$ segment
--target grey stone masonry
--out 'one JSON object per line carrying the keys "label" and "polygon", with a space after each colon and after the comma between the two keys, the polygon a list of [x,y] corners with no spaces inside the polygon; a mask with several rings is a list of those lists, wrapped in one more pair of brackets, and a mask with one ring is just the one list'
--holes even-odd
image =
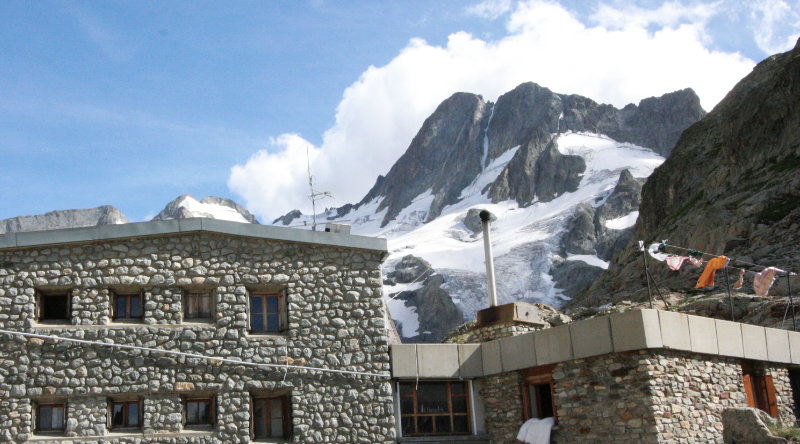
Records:
{"label": "grey stone masonry", "polygon": [[[280,233],[280,239],[259,237],[257,229],[252,236],[193,230],[157,233],[160,222],[135,228],[152,235],[92,240],[93,232],[41,234],[26,247],[20,238],[8,248],[0,248],[0,329],[77,339],[185,352],[263,364],[284,364],[380,374],[380,376],[324,373],[306,370],[246,366],[141,350],[120,349],[0,334],[0,442],[242,443],[251,441],[251,396],[286,396],[293,443],[394,443],[395,427],[380,267],[386,244],[337,234],[330,243],[312,243],[319,235]],[[286,295],[286,330],[280,333],[250,333],[249,293],[279,291]],[[141,428],[130,431],[111,431],[108,426],[109,401],[120,398],[141,400]],[[56,438],[34,431],[37,404],[66,402],[65,430]],[[69,320],[61,324],[37,322],[37,306],[46,292],[68,292],[70,301]],[[185,426],[185,398],[202,397],[213,399],[213,426],[199,429]],[[144,314],[140,320],[113,320],[113,294],[142,294]],[[212,316],[206,320],[183,320],[187,291],[211,294]],[[46,244],[48,239],[68,239],[72,243]],[[223,224],[228,233],[237,231]]]}

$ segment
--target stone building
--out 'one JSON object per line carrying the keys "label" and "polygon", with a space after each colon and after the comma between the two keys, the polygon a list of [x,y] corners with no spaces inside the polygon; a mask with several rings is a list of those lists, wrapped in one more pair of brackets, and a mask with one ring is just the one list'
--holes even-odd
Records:
{"label": "stone building", "polygon": [[384,239],[201,219],[186,219],[0,235],[0,331],[0,397],[0,442],[231,443],[248,441],[327,443],[387,443],[395,441],[394,411],[379,266],[387,251]]}
{"label": "stone building", "polygon": [[[530,417],[553,417],[556,423],[550,436],[553,443],[613,442],[640,443],[722,442],[722,411],[729,407],[757,407],[789,423],[795,423],[795,405],[792,387],[800,378],[790,367],[800,365],[800,333],[658,310],[633,311],[599,317],[536,331],[535,323],[518,317],[519,310],[509,318],[487,323],[467,335],[475,344],[414,344],[392,345],[392,371],[395,381],[398,442],[465,442],[503,444],[514,443],[522,423]],[[466,409],[455,406],[451,386],[464,387],[469,402]],[[457,429],[442,418],[459,413],[469,417],[468,426]]]}

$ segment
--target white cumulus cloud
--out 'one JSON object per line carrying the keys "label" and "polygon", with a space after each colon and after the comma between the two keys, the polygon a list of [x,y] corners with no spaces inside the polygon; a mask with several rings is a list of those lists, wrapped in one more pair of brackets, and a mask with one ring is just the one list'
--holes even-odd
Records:
{"label": "white cumulus cloud", "polygon": [[[393,60],[381,67],[370,66],[345,92],[337,108],[334,126],[324,133],[321,147],[312,147],[298,135],[284,135],[275,139],[270,146],[257,152],[245,164],[233,167],[228,183],[231,190],[244,198],[246,206],[267,221],[296,208],[308,211],[310,207],[306,174],[306,146],[310,146],[311,164],[319,188],[333,193],[337,200],[321,203],[330,206],[359,201],[374,182],[378,174],[385,174],[407,147],[424,120],[443,99],[458,91],[473,92],[493,101],[522,82],[533,81],[556,92],[582,95],[620,107],[646,98],[689,87],[697,92],[705,109],[710,110],[753,66],[753,62],[737,53],[728,53],[707,49],[705,26],[714,6],[683,8],[676,2],[663,5],[655,12],[634,6],[600,6],[587,24],[556,3],[535,0],[516,3],[508,14],[505,37],[487,41],[464,32],[453,32],[444,46],[436,46],[419,39],[412,39]],[[508,2],[491,0],[470,13],[492,16],[502,13]]]}

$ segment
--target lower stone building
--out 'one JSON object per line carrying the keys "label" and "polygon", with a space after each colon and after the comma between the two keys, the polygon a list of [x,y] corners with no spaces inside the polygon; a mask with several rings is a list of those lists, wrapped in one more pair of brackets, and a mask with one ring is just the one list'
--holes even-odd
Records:
{"label": "lower stone building", "polygon": [[186,219],[52,231],[0,235],[0,442],[117,443],[240,443],[253,441],[323,443],[391,443],[396,439],[380,267],[387,250],[383,239],[201,219]]}
{"label": "lower stone building", "polygon": [[[531,331],[476,344],[392,345],[392,370],[395,382],[399,442],[457,442],[514,443],[522,423],[530,417],[554,417],[551,443],[597,442],[644,443],[722,442],[722,411],[729,407],[757,407],[788,423],[795,423],[792,384],[799,381],[791,366],[800,364],[800,333],[656,310],[641,310],[590,319],[548,329]],[[486,334],[496,336],[498,331],[525,331],[518,321],[503,321],[484,327]],[[452,388],[454,384],[466,391],[469,402],[466,412],[453,401]],[[439,418],[464,414],[471,420],[467,427],[455,428]],[[472,338],[483,336],[478,330]]]}

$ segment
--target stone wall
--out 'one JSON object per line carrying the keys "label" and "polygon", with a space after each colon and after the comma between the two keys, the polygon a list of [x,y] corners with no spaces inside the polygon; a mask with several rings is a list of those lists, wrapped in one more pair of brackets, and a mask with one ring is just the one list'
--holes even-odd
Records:
{"label": "stone wall", "polygon": [[[183,351],[265,364],[291,364],[389,374],[389,356],[384,324],[379,253],[318,245],[308,245],[206,233],[165,236],[58,246],[0,250],[0,328],[81,339]],[[240,366],[144,351],[115,349],[0,335],[0,441],[23,442],[32,437],[32,404],[43,399],[68,401],[68,437],[105,435],[107,400],[116,396],[138,395],[143,401],[143,428],[139,434],[108,437],[102,442],[249,442],[251,394],[290,393],[294,442],[389,443],[395,437],[391,388],[388,379]],[[249,334],[248,329],[248,292],[256,290],[285,290],[287,297],[289,330],[284,334]],[[72,325],[42,326],[34,320],[37,291],[57,288],[72,291]],[[182,396],[198,393],[215,397],[218,412],[214,429],[203,433],[186,432],[182,426]],[[111,291],[121,287],[140,290],[144,296],[144,319],[137,324],[117,324],[111,320]],[[187,289],[211,290],[215,302],[212,321],[182,323],[182,296]]]}
{"label": "stone wall", "polygon": [[478,343],[485,342],[505,337],[514,336],[536,330],[542,329],[542,325],[533,324],[521,321],[503,321],[479,328],[475,322],[464,324],[453,332],[442,342],[447,343]]}
{"label": "stone wall", "polygon": [[516,437],[522,422],[523,415],[521,391],[523,381],[522,372],[510,372],[501,374],[489,376],[483,379],[483,388],[479,394],[484,400],[486,430],[488,435],[492,437],[492,442],[496,444],[516,443]]}

